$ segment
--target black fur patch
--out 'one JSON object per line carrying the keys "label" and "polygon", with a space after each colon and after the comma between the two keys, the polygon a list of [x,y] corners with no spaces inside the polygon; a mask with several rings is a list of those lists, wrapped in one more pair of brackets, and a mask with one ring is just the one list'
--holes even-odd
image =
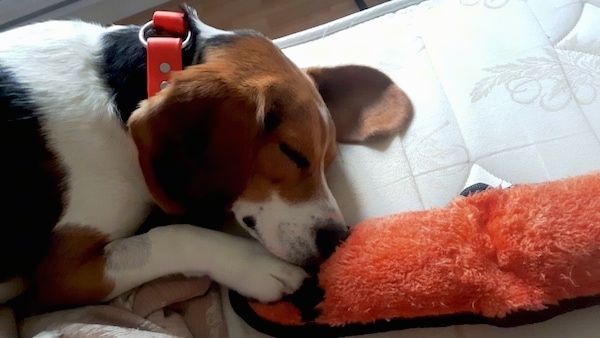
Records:
{"label": "black fur patch", "polygon": [[29,88],[21,83],[9,69],[0,65],[0,110],[5,116],[6,126],[2,151],[4,172],[2,176],[2,190],[5,194],[0,225],[0,281],[18,273],[28,274],[27,269],[32,267],[43,258],[48,248],[50,232],[57,222],[63,210],[63,193],[62,184],[64,172],[57,158],[47,146],[41,127],[38,111]]}
{"label": "black fur patch", "polygon": [[127,28],[109,33],[103,37],[103,47],[99,73],[111,91],[113,95],[119,116],[125,124],[132,112],[136,109],[139,102],[146,98],[147,93],[146,88],[147,77],[146,72],[146,50],[137,37],[139,27],[132,26]]}
{"label": "black fur patch", "polygon": [[[139,26],[131,26],[126,28],[108,33],[103,38],[103,44],[99,66],[99,73],[114,97],[120,119],[125,126],[132,112],[137,108],[139,102],[147,98],[147,84],[146,49],[138,39]],[[234,34],[217,36],[204,40],[197,39],[200,33],[192,24],[192,20],[185,16],[192,33],[191,42],[183,51],[183,64],[184,68],[193,64],[196,57],[196,63],[204,63],[203,53],[207,47],[216,47],[235,42],[243,36],[263,36],[259,33],[251,30],[237,30]],[[148,36],[161,35],[153,30],[149,30]]]}
{"label": "black fur patch", "polygon": [[[103,38],[103,44],[99,68],[99,73],[114,97],[120,119],[125,124],[133,111],[137,108],[139,102],[147,98],[147,86],[146,49],[138,39],[139,26],[131,26],[126,28],[108,33]],[[184,67],[191,65],[194,57],[197,46],[196,37],[198,33],[192,30],[191,43],[183,49],[182,60]],[[158,35],[155,31],[149,30],[148,36]]]}

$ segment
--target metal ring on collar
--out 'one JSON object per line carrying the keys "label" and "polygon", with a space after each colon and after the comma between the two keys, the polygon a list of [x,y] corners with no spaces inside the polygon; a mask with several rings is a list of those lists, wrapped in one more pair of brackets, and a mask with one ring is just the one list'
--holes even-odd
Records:
{"label": "metal ring on collar", "polygon": [[[145,33],[153,24],[153,20],[150,20],[150,21],[143,25],[140,29],[138,35],[139,40],[143,45],[143,46],[147,48],[148,44],[146,39],[145,37]],[[182,49],[186,47],[190,44],[191,40],[191,32],[188,30],[185,38],[182,43]]]}

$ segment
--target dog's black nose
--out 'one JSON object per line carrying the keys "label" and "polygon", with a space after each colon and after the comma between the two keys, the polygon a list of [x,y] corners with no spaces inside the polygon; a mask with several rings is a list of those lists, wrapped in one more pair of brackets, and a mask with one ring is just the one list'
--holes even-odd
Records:
{"label": "dog's black nose", "polygon": [[344,226],[333,222],[331,222],[326,225],[321,227],[317,230],[316,237],[316,244],[320,255],[322,259],[326,259],[335,251],[336,247],[344,241],[350,234],[348,229]]}
{"label": "dog's black nose", "polygon": [[254,217],[250,216],[247,216],[242,218],[243,223],[249,228],[253,229],[256,225],[256,220]]}

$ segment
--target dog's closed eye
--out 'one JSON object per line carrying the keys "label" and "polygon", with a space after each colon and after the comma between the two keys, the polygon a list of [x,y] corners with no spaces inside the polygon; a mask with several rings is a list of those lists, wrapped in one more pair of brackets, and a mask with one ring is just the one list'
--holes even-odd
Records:
{"label": "dog's closed eye", "polygon": [[265,117],[264,124],[264,130],[266,134],[268,134],[275,130],[281,123],[281,119],[276,115],[271,113]]}
{"label": "dog's closed eye", "polygon": [[286,155],[289,158],[301,169],[309,168],[310,166],[310,162],[299,152],[293,149],[288,145],[285,143],[280,143],[279,147],[282,153]]}

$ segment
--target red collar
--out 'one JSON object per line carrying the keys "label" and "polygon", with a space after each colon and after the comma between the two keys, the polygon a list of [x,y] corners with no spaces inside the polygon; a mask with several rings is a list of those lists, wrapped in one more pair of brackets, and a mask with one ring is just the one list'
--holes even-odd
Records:
{"label": "red collar", "polygon": [[[191,41],[191,34],[186,26],[183,13],[166,11],[156,11],[153,16],[153,19],[140,28],[139,37],[140,41],[147,47],[147,87],[148,97],[152,97],[167,85],[172,71],[182,70],[182,49],[186,47]],[[166,36],[145,38],[146,31],[151,27],[159,31],[173,34],[173,37],[164,37]],[[181,38],[185,33],[185,41]]]}

